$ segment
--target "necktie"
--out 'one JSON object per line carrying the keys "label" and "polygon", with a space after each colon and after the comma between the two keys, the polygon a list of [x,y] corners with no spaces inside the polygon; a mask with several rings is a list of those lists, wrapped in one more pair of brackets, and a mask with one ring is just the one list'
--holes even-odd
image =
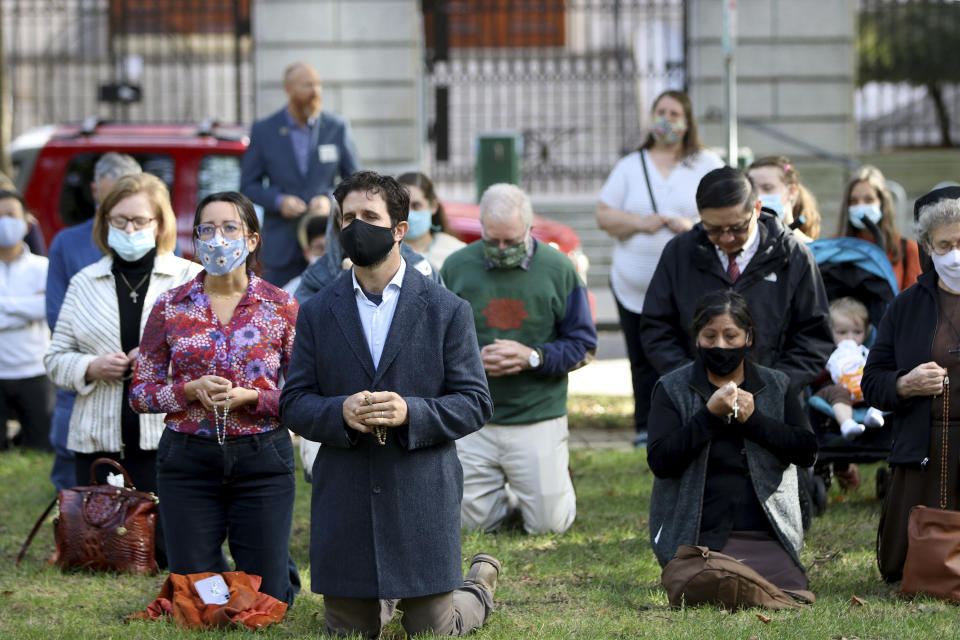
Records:
{"label": "necktie", "polygon": [[738,251],[727,254],[728,260],[728,264],[727,273],[731,281],[732,282],[736,282],[740,274],[739,266],[736,261],[737,256],[741,253]]}

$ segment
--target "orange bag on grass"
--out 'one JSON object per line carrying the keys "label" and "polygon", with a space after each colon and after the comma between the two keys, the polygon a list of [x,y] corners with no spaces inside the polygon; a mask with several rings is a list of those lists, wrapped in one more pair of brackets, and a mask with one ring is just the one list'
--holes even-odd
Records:
{"label": "orange bag on grass", "polygon": [[[280,621],[286,613],[287,605],[273,597],[258,591],[262,581],[260,576],[247,574],[241,571],[220,573],[198,573],[185,575],[172,573],[168,576],[155,600],[144,610],[128,616],[129,619],[156,620],[171,618],[179,626],[186,628],[203,629],[243,625],[252,630],[256,630]],[[221,576],[229,589],[229,600],[223,605],[205,604],[197,590],[194,583],[214,576]]]}

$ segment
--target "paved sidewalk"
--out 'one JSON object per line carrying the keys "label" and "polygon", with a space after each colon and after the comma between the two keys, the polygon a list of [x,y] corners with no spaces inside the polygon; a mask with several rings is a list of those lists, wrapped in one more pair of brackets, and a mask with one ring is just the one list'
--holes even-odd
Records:
{"label": "paved sidewalk", "polygon": [[[624,451],[633,450],[632,440],[635,434],[632,430],[612,429],[570,429],[569,434],[569,439],[568,443],[571,450],[582,450],[586,449],[603,450],[619,450]],[[638,455],[645,455],[645,452],[638,452]]]}
{"label": "paved sidewalk", "polygon": [[617,358],[606,360],[595,360],[586,366],[569,374],[569,380],[568,395],[607,395],[628,397],[632,395],[632,385],[628,358]]}

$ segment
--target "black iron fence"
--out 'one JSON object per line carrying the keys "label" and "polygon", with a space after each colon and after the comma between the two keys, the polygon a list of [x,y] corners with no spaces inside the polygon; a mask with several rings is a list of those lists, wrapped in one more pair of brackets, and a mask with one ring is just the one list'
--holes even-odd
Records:
{"label": "black iron fence", "polygon": [[250,0],[203,0],[195,3],[184,0],[0,0],[4,43],[10,76],[14,135],[41,124],[75,121],[94,115],[120,121],[182,122],[212,117],[225,122],[248,122],[252,117],[253,97],[250,26]]}
{"label": "black iron fence", "polygon": [[860,151],[894,147],[955,146],[960,139],[960,3],[952,0],[859,0],[857,43],[858,67],[858,88],[855,104]]}
{"label": "black iron fence", "polygon": [[639,143],[653,97],[665,89],[683,89],[686,81],[685,55],[686,7],[684,0],[423,0],[427,80],[427,109],[433,154],[431,171],[435,178],[444,183],[470,183],[473,178],[478,133],[515,131],[522,135],[521,183],[533,192],[596,191],[618,158]]}

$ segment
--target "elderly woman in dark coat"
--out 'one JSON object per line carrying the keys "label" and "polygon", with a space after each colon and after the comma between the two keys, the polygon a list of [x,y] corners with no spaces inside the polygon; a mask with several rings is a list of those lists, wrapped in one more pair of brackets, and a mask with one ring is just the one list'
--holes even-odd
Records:
{"label": "elderly woman in dark coat", "polygon": [[786,374],[745,360],[757,331],[745,298],[732,290],[718,290],[701,297],[692,320],[698,359],[660,378],[654,390],[649,421],[648,463],[656,477],[651,497],[650,534],[655,554],[662,567],[670,561],[680,545],[701,545],[734,557],[780,588],[808,601],[813,599],[799,556],[803,539],[796,467],[813,465],[817,450],[816,440]]}
{"label": "elderly woman in dark coat", "polygon": [[[889,582],[901,580],[907,549],[907,519],[912,506],[922,504],[950,509],[960,509],[960,431],[954,427],[960,426],[960,188],[936,190],[918,200],[916,211],[918,240],[932,260],[933,268],[924,272],[913,286],[902,292],[892,303],[883,318],[864,370],[861,385],[866,401],[881,410],[893,412],[894,441],[888,460],[893,469],[893,478],[882,509],[878,536],[877,557],[880,574]],[[947,456],[945,474],[941,471],[941,456]]]}

